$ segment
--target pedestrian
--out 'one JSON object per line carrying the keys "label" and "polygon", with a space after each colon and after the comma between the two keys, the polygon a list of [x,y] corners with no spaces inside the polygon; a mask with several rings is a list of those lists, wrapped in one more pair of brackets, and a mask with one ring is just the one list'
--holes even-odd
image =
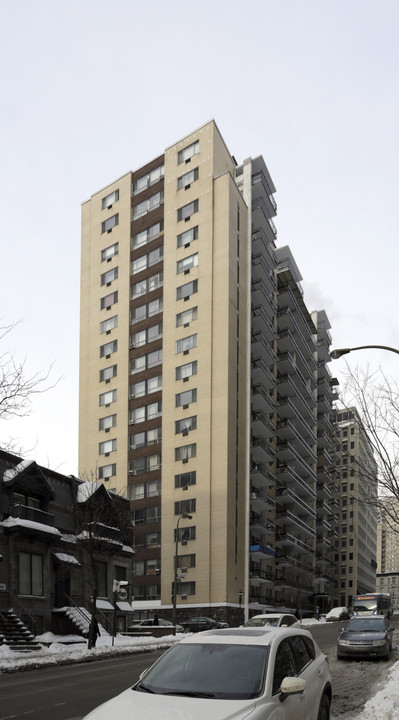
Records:
{"label": "pedestrian", "polygon": [[154,615],[153,624],[155,626],[159,626],[159,619],[157,614]]}
{"label": "pedestrian", "polygon": [[91,628],[90,629],[90,633],[91,647],[95,647],[96,645],[97,637],[101,636],[97,619],[95,616],[92,620]]}

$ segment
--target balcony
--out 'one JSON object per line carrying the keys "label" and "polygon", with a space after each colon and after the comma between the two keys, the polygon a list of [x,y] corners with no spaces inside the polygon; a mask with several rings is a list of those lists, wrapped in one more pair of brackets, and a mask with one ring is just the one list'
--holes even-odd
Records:
{"label": "balcony", "polygon": [[286,509],[276,511],[276,515],[275,518],[276,524],[283,528],[284,531],[289,527],[296,527],[309,538],[313,538],[315,534],[314,528],[302,519],[295,513],[287,509]]}
{"label": "balcony", "polygon": [[249,548],[250,554],[250,559],[261,559],[267,556],[271,557],[275,557],[275,549],[269,545],[264,545],[257,543],[259,544],[251,544]]}
{"label": "balcony", "polygon": [[277,331],[271,318],[266,311],[263,305],[258,305],[253,307],[252,306],[251,317],[251,327],[256,331],[260,331],[264,333],[268,338],[271,342],[277,338]]}
{"label": "balcony", "polygon": [[54,528],[54,514],[49,513],[36,508],[19,504],[14,506],[11,511],[11,517],[31,521],[49,526]]}
{"label": "balcony", "polygon": [[252,483],[258,488],[270,488],[276,484],[276,478],[274,474],[270,471],[266,465],[260,462],[252,462],[251,465],[250,475]]}
{"label": "balcony", "polygon": [[306,514],[308,516],[314,520],[316,520],[316,513],[313,507],[310,506],[308,502],[298,495],[292,488],[286,487],[280,487],[276,489],[276,501],[280,509],[288,507],[295,508],[295,510],[302,509]]}
{"label": "balcony", "polygon": [[276,472],[277,472],[278,483],[279,487],[289,487],[298,495],[302,498],[306,498],[306,502],[316,501],[316,494],[313,482],[309,485],[309,475],[307,474],[303,477],[291,466],[286,463],[278,463]]}
{"label": "balcony", "polygon": [[256,437],[251,437],[251,456],[255,462],[258,461],[265,463],[270,463],[275,459],[276,453],[275,448],[263,437],[260,436]]}
{"label": "balcony", "polygon": [[267,390],[261,383],[252,385],[251,392],[251,404],[254,411],[262,410],[266,414],[270,414],[274,413],[276,405],[276,399],[274,398],[271,390]]}
{"label": "balcony", "polygon": [[268,415],[261,410],[259,410],[252,413],[252,422],[251,427],[254,433],[261,436],[265,436],[270,437],[275,435],[275,424],[271,420]]}
{"label": "balcony", "polygon": [[274,388],[276,384],[276,377],[266,363],[264,359],[260,356],[252,360],[251,365],[251,377],[253,383],[259,383],[264,385],[269,390]]}
{"label": "balcony", "polygon": [[252,512],[250,518],[250,527],[253,532],[257,534],[265,535],[269,535],[275,532],[275,524],[269,521],[266,515],[258,513]]}
{"label": "balcony", "polygon": [[267,353],[270,363],[272,364],[276,362],[277,357],[273,347],[274,343],[274,337],[268,337],[260,330],[256,330],[251,333],[251,350],[254,356],[258,356],[263,355]]}
{"label": "balcony", "polygon": [[251,489],[251,493],[250,497],[251,503],[251,509],[260,513],[266,511],[275,509],[276,505],[276,500],[268,494],[265,490],[257,488],[254,485]]}
{"label": "balcony", "polygon": [[285,547],[290,548],[289,553],[291,553],[294,547],[298,553],[299,552],[302,554],[313,554],[314,551],[313,546],[311,543],[301,539],[300,537],[297,537],[290,533],[286,532],[278,532],[276,535],[276,547],[281,548]]}

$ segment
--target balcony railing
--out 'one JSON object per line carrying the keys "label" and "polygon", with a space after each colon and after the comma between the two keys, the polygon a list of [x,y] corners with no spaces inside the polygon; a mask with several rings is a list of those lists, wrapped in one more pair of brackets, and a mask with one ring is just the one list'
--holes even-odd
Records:
{"label": "balcony railing", "polygon": [[36,508],[24,505],[18,504],[13,507],[11,511],[11,517],[16,518],[32,521],[52,527],[54,527],[54,515]]}

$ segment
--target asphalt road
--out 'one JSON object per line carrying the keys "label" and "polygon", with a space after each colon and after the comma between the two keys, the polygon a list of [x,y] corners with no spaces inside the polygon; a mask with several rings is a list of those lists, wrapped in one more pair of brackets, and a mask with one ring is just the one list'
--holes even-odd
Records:
{"label": "asphalt road", "polygon": [[90,662],[0,675],[0,720],[81,720],[89,711],[133,684],[143,670],[151,665],[164,651],[157,651]]}
{"label": "asphalt road", "polygon": [[[0,720],[81,720],[89,711],[133,684],[138,678],[141,672],[152,664],[164,651],[158,651],[70,665],[0,675]],[[324,653],[335,655],[337,637],[345,622],[323,623],[308,628]]]}

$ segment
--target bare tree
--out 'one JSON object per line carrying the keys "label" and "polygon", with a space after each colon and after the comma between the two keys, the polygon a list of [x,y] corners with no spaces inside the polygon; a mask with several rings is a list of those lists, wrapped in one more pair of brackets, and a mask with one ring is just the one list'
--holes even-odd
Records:
{"label": "bare tree", "polygon": [[374,506],[383,513],[387,523],[392,531],[399,533],[399,388],[398,381],[387,377],[381,370],[373,370],[368,366],[351,368],[347,362],[342,385],[343,391],[341,401],[346,407],[355,406],[359,415],[373,453],[378,473],[378,495],[376,494],[375,469],[363,458],[356,459],[355,468],[362,483],[363,501]]}
{"label": "bare tree", "polygon": [[[41,394],[57,384],[58,380],[51,384],[48,383],[52,368],[52,363],[47,370],[41,373],[36,373],[30,376],[27,375],[25,370],[26,358],[21,362],[15,359],[15,352],[7,349],[0,351],[0,419],[6,419],[13,416],[21,417],[29,414],[32,400],[35,395]],[[0,325],[0,343],[4,346],[4,340],[14,329],[20,323],[13,323],[9,325]]]}
{"label": "bare tree", "polygon": [[78,546],[79,558],[84,574],[86,587],[84,592],[86,601],[91,610],[91,619],[88,640],[88,648],[92,648],[93,640],[93,623],[98,613],[97,608],[97,600],[99,593],[99,569],[102,562],[108,562],[111,557],[121,551],[122,545],[132,547],[132,525],[129,500],[123,497],[107,491],[104,485],[96,480],[86,482],[76,481],[76,488],[74,510],[75,530]]}

